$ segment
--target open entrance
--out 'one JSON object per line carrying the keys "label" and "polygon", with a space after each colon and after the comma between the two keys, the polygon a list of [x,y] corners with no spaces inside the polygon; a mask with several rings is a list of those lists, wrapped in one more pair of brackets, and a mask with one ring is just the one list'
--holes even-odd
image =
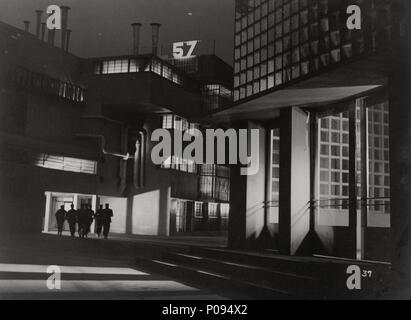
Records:
{"label": "open entrance", "polygon": [[[55,217],[55,213],[63,206],[66,211],[70,210],[72,204],[75,210],[79,209],[83,205],[87,204],[92,206],[93,211],[95,211],[97,207],[97,197],[93,195],[79,194],[66,193],[52,192],[45,192],[46,200],[46,206],[45,211],[43,232],[57,232],[57,222]],[[66,221],[63,228],[63,231],[68,231],[68,225]],[[94,224],[90,227],[94,230]]]}

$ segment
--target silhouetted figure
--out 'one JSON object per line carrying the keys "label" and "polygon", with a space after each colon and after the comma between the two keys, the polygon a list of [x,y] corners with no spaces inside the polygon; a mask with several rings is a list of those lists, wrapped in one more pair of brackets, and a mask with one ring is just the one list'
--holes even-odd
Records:
{"label": "silhouetted figure", "polygon": [[103,222],[103,218],[104,212],[103,205],[100,205],[99,210],[98,208],[95,214],[96,230],[96,234],[97,234],[99,238],[102,230]]}
{"label": "silhouetted figure", "polygon": [[108,238],[109,230],[110,230],[111,218],[113,215],[113,211],[109,208],[109,204],[105,204],[105,209],[103,209],[103,231],[103,235],[106,240]]}
{"label": "silhouetted figure", "polygon": [[57,221],[58,235],[61,236],[62,236],[62,233],[64,225],[64,220],[65,222],[67,212],[65,211],[64,206],[65,205],[61,205],[59,210],[55,213],[56,221]]}
{"label": "silhouetted figure", "polygon": [[92,221],[93,223],[94,216],[94,212],[92,209],[92,205],[86,205],[87,209],[86,207],[85,222],[85,237],[87,237],[90,232]]}
{"label": "silhouetted figure", "polygon": [[71,204],[71,209],[67,212],[66,216],[66,220],[68,221],[71,237],[74,237],[76,229],[77,216],[77,212],[78,211],[74,210],[74,206],[75,205]]}
{"label": "silhouetted figure", "polygon": [[82,204],[80,210],[79,208],[77,216],[78,230],[78,234],[80,238],[84,238],[86,234],[88,222],[88,210],[86,206],[87,205]]}

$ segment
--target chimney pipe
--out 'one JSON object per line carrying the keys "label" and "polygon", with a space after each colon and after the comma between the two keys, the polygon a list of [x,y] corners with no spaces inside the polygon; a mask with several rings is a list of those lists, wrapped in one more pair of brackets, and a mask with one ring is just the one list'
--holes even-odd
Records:
{"label": "chimney pipe", "polygon": [[134,23],[131,25],[133,29],[133,53],[134,55],[138,55],[139,53],[140,33],[141,23]]}
{"label": "chimney pipe", "polygon": [[55,30],[57,29],[48,29],[48,44],[52,45],[53,47],[55,43]]}
{"label": "chimney pipe", "polygon": [[69,51],[69,47],[70,39],[71,31],[72,30],[68,29],[66,31],[66,42],[65,51],[67,52]]}
{"label": "chimney pipe", "polygon": [[44,41],[45,41],[45,34],[46,24],[47,23],[43,22],[41,24],[41,40]]}
{"label": "chimney pipe", "polygon": [[161,24],[157,23],[151,23],[152,31],[152,53],[153,55],[157,55],[158,49],[159,35],[159,31]]}
{"label": "chimney pipe", "polygon": [[68,20],[68,12],[70,9],[70,7],[66,6],[61,6],[61,14],[62,12],[61,21],[61,29],[61,48],[64,50],[67,44],[66,38],[67,34],[66,32],[67,28]]}
{"label": "chimney pipe", "polygon": [[29,33],[29,29],[30,21],[26,20],[24,22],[24,28],[25,34],[28,34]]}
{"label": "chimney pipe", "polygon": [[37,16],[36,21],[36,38],[39,39],[40,39],[40,32],[41,26],[42,12],[44,11],[40,10],[37,10],[35,11]]}

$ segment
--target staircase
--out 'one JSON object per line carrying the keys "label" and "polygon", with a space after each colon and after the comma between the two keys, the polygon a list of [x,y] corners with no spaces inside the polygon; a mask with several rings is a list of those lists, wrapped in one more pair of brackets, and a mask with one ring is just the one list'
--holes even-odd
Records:
{"label": "staircase", "polygon": [[[310,257],[283,256],[270,251],[254,252],[236,251],[219,248],[208,248],[197,246],[189,246],[183,250],[163,251],[156,258],[138,257],[137,262],[138,266],[173,278],[232,299],[361,299],[376,298],[379,291],[384,290],[379,284],[384,274],[388,269],[387,265],[346,260]],[[347,289],[346,282],[348,276],[346,272],[348,266],[353,264],[359,265],[362,270],[372,271],[372,277],[368,279],[362,279],[362,289],[353,291]]]}

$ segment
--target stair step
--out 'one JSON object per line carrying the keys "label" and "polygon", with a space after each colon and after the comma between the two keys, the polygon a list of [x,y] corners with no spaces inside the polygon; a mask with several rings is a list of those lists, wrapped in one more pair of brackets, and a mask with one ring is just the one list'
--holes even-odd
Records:
{"label": "stair step", "polygon": [[294,274],[298,274],[304,276],[316,278],[316,275],[320,274],[325,270],[329,270],[333,263],[322,262],[318,263],[309,261],[303,261],[302,259],[291,257],[269,255],[255,254],[247,252],[241,252],[221,249],[198,247],[197,248],[191,247],[189,253],[194,256],[200,256],[217,260],[222,260],[230,262],[260,267],[275,271]]}
{"label": "stair step", "polygon": [[198,269],[205,268],[211,272],[215,272],[219,274],[225,275],[239,280],[246,279],[253,283],[275,289],[279,289],[285,291],[290,291],[299,296],[303,292],[307,295],[314,296],[318,296],[319,279],[314,277],[288,272],[281,272],[267,268],[248,264],[220,260],[180,253],[164,253],[164,260],[168,262],[191,267]]}
{"label": "stair step", "polygon": [[193,284],[201,288],[218,294],[223,296],[227,296],[234,299],[294,299],[299,298],[294,294],[287,291],[272,288],[259,284],[244,280],[239,280],[218,272],[212,271],[205,268],[195,268],[184,265],[173,263],[168,260],[160,259],[155,260],[143,258],[137,258],[137,263],[140,268],[145,268],[177,279],[189,285]]}

